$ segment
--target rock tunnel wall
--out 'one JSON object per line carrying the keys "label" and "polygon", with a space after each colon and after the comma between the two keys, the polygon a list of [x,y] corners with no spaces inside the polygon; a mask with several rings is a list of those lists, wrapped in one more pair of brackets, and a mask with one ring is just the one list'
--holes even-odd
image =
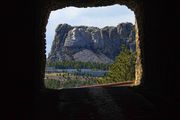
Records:
{"label": "rock tunnel wall", "polygon": [[[141,78],[141,86],[142,86],[153,91],[166,94],[169,91],[173,91],[178,87],[171,87],[178,85],[173,83],[172,81],[176,82],[176,77],[177,70],[176,68],[177,64],[175,56],[174,56],[177,51],[176,47],[172,47],[175,46],[172,42],[168,42],[176,36],[171,35],[173,30],[171,24],[168,24],[172,19],[166,16],[166,13],[172,14],[170,10],[166,10],[167,4],[163,4],[163,5],[159,2],[153,3],[155,2],[144,2],[140,0],[111,0],[107,1],[95,0],[89,0],[84,2],[66,1],[50,0],[52,1],[46,0],[47,1],[42,1],[39,7],[40,15],[40,20],[38,28],[41,28],[39,32],[40,34],[39,39],[40,45],[39,49],[40,53],[39,53],[41,65],[40,70],[41,68],[41,75],[40,77],[42,80],[44,72],[45,54],[45,29],[50,11],[58,9],[69,6],[84,7],[93,7],[110,5],[115,4],[125,5],[132,10],[133,10],[136,16],[137,24],[138,36],[136,36],[137,40],[137,43],[140,47],[137,52],[142,59],[138,59],[139,65],[136,70],[136,77],[140,79]],[[140,83],[140,81],[135,81],[136,85]],[[143,67],[143,73],[141,72]],[[39,84],[42,85],[43,83]],[[141,76],[142,73],[142,78]]]}
{"label": "rock tunnel wall", "polygon": [[[43,82],[45,62],[45,29],[50,11],[62,8],[67,6],[86,7],[104,6],[108,5],[117,4],[126,5],[135,12],[138,26],[139,38],[139,43],[141,51],[141,60],[143,71],[142,78],[140,86],[152,92],[157,93],[171,95],[178,95],[180,88],[179,80],[178,76],[180,66],[179,65],[178,51],[179,47],[178,42],[178,34],[179,30],[177,26],[179,20],[177,19],[179,15],[179,8],[176,2],[171,3],[164,1],[163,4],[159,1],[153,2],[155,1],[131,0],[90,0],[82,1],[74,2],[76,1],[56,0],[36,0],[38,1],[16,2],[12,3],[9,7],[14,8],[14,4],[18,5],[17,9],[12,10],[10,14],[9,23],[12,27],[17,29],[12,32],[11,30],[11,36],[7,35],[10,39],[8,58],[8,68],[11,67],[18,69],[18,70],[9,73],[11,74],[10,79],[17,79],[17,82],[12,81],[12,89],[16,85],[15,89],[17,89],[18,93],[21,94],[32,95],[38,92],[43,86]],[[174,6],[170,10],[168,6]],[[11,63],[12,58],[17,58],[12,61]],[[14,22],[10,21],[13,17],[13,21]],[[12,50],[15,54],[12,54]],[[23,52],[26,51],[26,54]]]}
{"label": "rock tunnel wall", "polygon": [[[3,96],[3,100],[7,98],[6,102],[2,101],[2,102],[5,107],[4,111],[8,110],[8,117],[22,119],[26,118],[31,119],[29,113],[32,107],[34,101],[39,101],[41,109],[37,109],[38,113],[48,106],[48,107],[51,112],[57,112],[58,110],[51,111],[53,109],[52,105],[56,109],[58,99],[51,90],[49,93],[51,97],[46,97],[40,94],[42,89],[45,63],[45,28],[50,11],[72,5],[77,7],[98,6],[112,5],[116,3],[125,4],[135,12],[137,20],[139,31],[139,35],[141,52],[141,56],[143,72],[141,83],[137,88],[145,88],[138,91],[145,92],[147,93],[147,98],[151,98],[148,95],[158,94],[160,96],[165,95],[165,97],[172,97],[179,98],[177,103],[179,103],[180,87],[179,73],[180,69],[179,48],[179,23],[180,13],[179,15],[180,8],[178,2],[174,1],[163,1],[127,0],[90,0],[75,2],[64,0],[30,0],[28,1],[11,1],[11,5],[8,0],[6,5],[2,5],[3,10],[2,14],[6,24],[3,24],[1,33],[6,36],[1,41],[7,41],[7,43],[2,45],[8,49],[4,51],[8,51],[8,73],[2,81],[8,84],[2,84],[3,90],[5,97]],[[168,108],[168,113],[173,110],[165,106],[165,110]],[[41,99],[35,99],[38,95]],[[3,55],[3,59],[7,59]],[[40,113],[44,116],[44,112]],[[54,96],[54,99],[49,99]],[[157,103],[162,102],[157,100]],[[47,100],[43,98],[49,98]],[[161,106],[164,106],[163,102]]]}

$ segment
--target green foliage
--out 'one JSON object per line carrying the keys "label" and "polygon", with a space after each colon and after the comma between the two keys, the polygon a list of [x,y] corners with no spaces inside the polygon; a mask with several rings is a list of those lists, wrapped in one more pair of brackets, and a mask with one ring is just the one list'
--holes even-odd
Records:
{"label": "green foliage", "polygon": [[46,88],[48,88],[57,89],[62,87],[62,83],[60,81],[51,79],[46,79],[44,80],[45,84],[44,82]]}
{"label": "green foliage", "polygon": [[58,69],[91,69],[95,70],[97,69],[104,70],[108,70],[108,69],[110,65],[111,64],[96,63],[88,62],[74,61],[59,61],[52,63],[50,61],[47,65],[47,66],[52,67],[54,67]]}
{"label": "green foliage", "polygon": [[97,80],[96,79],[86,80],[80,80],[76,79],[72,80],[62,81],[50,79],[45,79],[45,82],[46,88],[56,89],[61,88],[72,88],[84,86],[93,85],[97,84]]}
{"label": "green foliage", "polygon": [[[47,79],[45,80],[45,84],[47,88],[57,89],[60,88],[68,88],[85,86],[99,84],[103,84],[119,82],[134,80],[135,78],[135,69],[136,53],[131,51],[124,45],[122,45],[120,54],[117,56],[114,63],[110,65],[111,64],[103,64],[87,62],[71,61],[60,61],[53,63],[48,63],[48,66],[55,66],[56,68],[63,69],[69,69],[74,68],[78,70],[79,73],[83,68],[86,69],[91,69],[95,70],[99,69],[104,70],[109,70],[109,72],[103,77],[95,78],[89,77],[91,76],[87,73],[84,74],[82,78],[86,80],[79,79],[76,73],[74,73],[75,77],[72,77],[72,75],[68,73],[63,73],[62,75],[66,80],[64,81]],[[59,76],[60,76],[60,74],[56,75]]]}
{"label": "green foliage", "polygon": [[99,83],[104,83],[102,84],[106,83],[119,82],[127,81],[135,79],[135,66],[136,54],[135,52],[131,52],[128,48],[124,47],[126,46],[124,45],[121,46],[121,51],[119,55],[119,56],[116,57],[115,62],[111,65],[108,73],[107,76],[106,76],[102,79],[98,80]]}
{"label": "green foliage", "polygon": [[79,80],[75,79],[77,80],[71,80],[64,82],[63,87],[64,88],[68,88],[77,87],[84,86],[93,85],[97,84],[97,81],[92,79],[93,80],[84,80],[86,81]]}

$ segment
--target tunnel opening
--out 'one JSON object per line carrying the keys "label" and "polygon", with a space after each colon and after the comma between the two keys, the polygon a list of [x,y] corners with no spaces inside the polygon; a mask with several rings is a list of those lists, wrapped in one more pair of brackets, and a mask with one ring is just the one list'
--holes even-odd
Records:
{"label": "tunnel opening", "polygon": [[[140,80],[142,76],[142,69],[140,56],[141,52],[139,45],[139,36],[137,23],[134,12],[123,5],[116,4],[110,6],[81,8],[75,7],[68,7],[55,11],[51,11],[48,22],[46,28],[46,60],[44,80],[44,86],[51,89],[74,88],[94,87],[105,86],[109,87],[118,86],[135,86],[140,84]],[[116,13],[118,10],[118,14]]]}
{"label": "tunnel opening", "polygon": [[[136,52],[137,54],[135,70],[135,79],[131,85],[129,86],[143,86],[144,84],[145,72],[144,59],[144,50],[143,52],[144,47],[144,43],[143,39],[144,39],[143,29],[144,23],[143,24],[144,14],[143,3],[136,1],[123,0],[113,1],[90,1],[79,3],[81,2],[76,2],[58,1],[54,0],[52,1],[45,1],[43,7],[40,7],[39,10],[39,25],[38,36],[39,42],[38,44],[40,45],[38,53],[39,55],[39,80],[37,81],[38,83],[39,88],[43,90],[45,87],[46,89],[44,80],[45,76],[46,60],[46,38],[45,32],[46,34],[46,27],[51,10],[52,11],[60,9],[71,6],[82,8],[91,7],[97,7],[113,5],[115,4],[124,5],[126,6],[134,12],[135,16],[135,27],[136,33],[137,33],[135,37],[136,41]],[[114,86],[116,85],[111,85]]]}

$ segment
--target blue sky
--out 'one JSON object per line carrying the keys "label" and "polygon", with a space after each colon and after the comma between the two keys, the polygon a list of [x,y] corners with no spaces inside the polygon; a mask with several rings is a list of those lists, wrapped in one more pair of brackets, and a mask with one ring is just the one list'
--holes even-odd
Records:
{"label": "blue sky", "polygon": [[118,26],[116,25],[122,22],[130,22],[134,24],[135,22],[135,17],[134,12],[129,9],[125,6],[119,5],[117,4],[115,5],[103,7],[90,7],[84,8],[68,7],[54,11],[51,11],[46,28],[46,56],[47,56],[51,49],[52,42],[54,38],[55,32],[56,27],[60,24],[66,23],[73,26],[85,25],[88,26],[95,26],[101,28],[102,28],[106,26]]}

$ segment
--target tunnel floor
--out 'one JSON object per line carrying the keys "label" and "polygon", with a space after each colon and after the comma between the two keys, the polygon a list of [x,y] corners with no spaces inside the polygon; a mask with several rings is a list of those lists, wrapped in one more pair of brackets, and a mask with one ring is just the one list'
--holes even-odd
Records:
{"label": "tunnel floor", "polygon": [[158,106],[159,103],[165,104],[159,99],[160,102],[156,104],[151,101],[151,102],[144,96],[126,87],[115,87],[107,88],[99,87],[97,88],[89,88],[67,89],[63,89],[59,91],[47,92],[39,96],[35,101],[32,107],[31,116],[32,119],[55,120],[152,120],[167,119],[173,118],[172,113],[175,114],[172,109],[168,111],[168,107],[167,103],[163,109],[161,105]]}

